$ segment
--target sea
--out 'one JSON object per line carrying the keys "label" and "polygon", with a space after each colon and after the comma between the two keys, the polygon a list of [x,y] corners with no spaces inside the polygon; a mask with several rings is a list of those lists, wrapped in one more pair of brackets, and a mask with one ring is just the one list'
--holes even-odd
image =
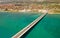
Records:
{"label": "sea", "polygon": [[[42,20],[37,23],[35,27],[32,28],[31,31],[27,31],[30,33],[26,34],[25,38],[60,38],[60,14],[47,14]],[[23,35],[23,37],[24,37],[24,36]]]}
{"label": "sea", "polygon": [[31,12],[33,13],[27,12],[0,12],[0,38],[10,38],[21,30],[32,22],[41,15],[43,14],[40,13],[35,13]]}
{"label": "sea", "polygon": [[[26,12],[15,12],[17,13],[9,12],[0,12],[0,38],[10,38],[21,30],[32,22],[37,18],[43,14],[41,13],[36,13],[32,12],[34,13]],[[24,35],[20,38],[60,38],[60,14],[48,14],[42,19],[32,28]]]}

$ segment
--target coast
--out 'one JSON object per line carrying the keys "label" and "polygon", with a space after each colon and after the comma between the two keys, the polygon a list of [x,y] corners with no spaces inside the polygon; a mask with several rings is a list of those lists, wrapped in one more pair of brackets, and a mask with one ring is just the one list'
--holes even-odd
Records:
{"label": "coast", "polygon": [[34,9],[33,10],[27,9],[29,10],[24,9],[22,10],[0,10],[0,12],[9,12],[13,13],[17,12],[15,13],[19,12],[18,13],[22,12],[31,13],[44,13],[49,11],[45,10],[42,9],[40,10]]}
{"label": "coast", "polygon": [[0,12],[7,12],[14,13],[18,13],[22,12],[25,13],[23,12],[30,13],[43,13],[47,12],[49,14],[60,14],[60,10],[53,9],[49,10],[45,10],[43,9],[35,11],[37,10],[27,10],[23,9],[25,10],[10,10],[4,11],[6,10],[0,10]]}
{"label": "coast", "polygon": [[60,14],[60,2],[59,4],[53,3],[49,3],[45,4],[44,2],[44,4],[40,4],[39,2],[39,4],[35,3],[30,4],[26,3],[27,4],[22,3],[20,4],[0,4],[0,12],[13,12],[11,13],[15,12],[13,13],[17,12],[15,13],[20,12],[29,12],[40,13],[46,11],[48,11],[48,14]]}

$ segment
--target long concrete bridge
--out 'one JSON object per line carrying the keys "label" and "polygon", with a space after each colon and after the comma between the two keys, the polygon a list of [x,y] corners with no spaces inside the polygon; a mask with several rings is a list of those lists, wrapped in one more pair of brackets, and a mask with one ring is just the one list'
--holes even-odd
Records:
{"label": "long concrete bridge", "polygon": [[30,29],[34,26],[35,26],[35,24],[39,22],[47,13],[45,13],[40,16],[35,20],[27,26],[20,31],[16,34],[13,36],[11,37],[14,38],[20,38],[22,36]]}

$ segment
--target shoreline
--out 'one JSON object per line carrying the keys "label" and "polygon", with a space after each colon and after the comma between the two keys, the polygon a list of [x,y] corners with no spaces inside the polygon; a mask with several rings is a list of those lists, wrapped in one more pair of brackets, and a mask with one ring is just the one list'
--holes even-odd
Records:
{"label": "shoreline", "polygon": [[[28,11],[22,11],[24,12],[19,11],[15,11],[11,10],[13,11],[8,11],[0,10],[0,12],[6,12],[17,13],[29,13],[27,12],[32,13],[42,13],[43,12],[44,14],[44,11],[40,12],[42,11],[38,12]],[[60,14],[60,13],[57,12],[57,13],[52,12],[48,11],[48,14]],[[46,10],[45,12],[47,12]]]}

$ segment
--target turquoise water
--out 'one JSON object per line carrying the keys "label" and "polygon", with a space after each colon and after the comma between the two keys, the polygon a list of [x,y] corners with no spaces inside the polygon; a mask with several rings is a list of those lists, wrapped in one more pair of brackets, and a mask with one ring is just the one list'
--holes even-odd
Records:
{"label": "turquoise water", "polygon": [[53,15],[47,14],[35,27],[24,37],[27,38],[60,38],[60,14],[51,14]]}
{"label": "turquoise water", "polygon": [[25,27],[38,17],[42,14],[36,13],[12,13],[4,12],[0,12],[0,38],[10,38],[15,34]]}

